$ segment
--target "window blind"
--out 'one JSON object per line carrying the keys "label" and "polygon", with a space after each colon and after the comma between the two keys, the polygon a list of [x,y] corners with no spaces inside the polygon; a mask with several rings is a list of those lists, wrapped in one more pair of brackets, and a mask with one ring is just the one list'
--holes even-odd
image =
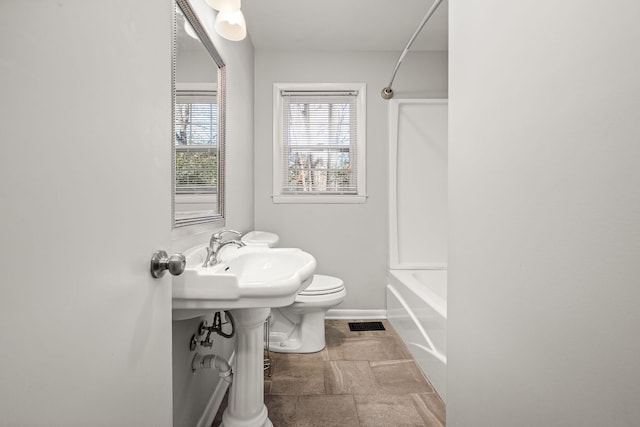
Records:
{"label": "window blind", "polygon": [[218,176],[217,170],[218,148],[217,103],[215,91],[176,91],[175,120],[175,175],[176,194],[211,194],[216,193]]}
{"label": "window blind", "polygon": [[357,176],[357,139],[357,91],[282,91],[282,120],[281,124],[282,146],[282,194],[321,194],[348,195],[357,194],[358,189]]}

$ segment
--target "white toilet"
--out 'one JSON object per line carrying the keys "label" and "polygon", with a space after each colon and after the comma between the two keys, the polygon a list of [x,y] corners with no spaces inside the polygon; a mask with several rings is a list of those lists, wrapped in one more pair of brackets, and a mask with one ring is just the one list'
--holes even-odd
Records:
{"label": "white toilet", "polygon": [[346,291],[342,280],[336,277],[321,275],[314,275],[312,282],[309,286],[298,294],[293,305],[279,308],[272,308],[269,323],[269,350],[274,352],[289,353],[311,353],[321,351],[325,346],[325,313],[331,308],[339,304],[345,299]]}
{"label": "white toilet", "polygon": [[[321,351],[325,346],[325,332],[324,323],[325,313],[331,308],[339,304],[345,299],[346,291],[342,280],[336,277],[321,275],[314,275],[311,284],[298,294],[293,305],[279,308],[272,308],[268,323],[268,345],[270,351],[285,353],[311,353]],[[277,246],[280,237],[274,233],[262,231],[251,231],[242,236],[241,240],[247,244],[266,245],[270,247]]]}

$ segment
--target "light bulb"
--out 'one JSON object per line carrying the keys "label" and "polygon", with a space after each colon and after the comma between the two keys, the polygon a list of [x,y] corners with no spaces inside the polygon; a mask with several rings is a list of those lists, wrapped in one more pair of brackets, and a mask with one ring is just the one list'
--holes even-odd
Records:
{"label": "light bulb", "polygon": [[246,36],[246,22],[243,13],[239,10],[232,12],[218,12],[215,22],[214,27],[217,33],[224,38],[233,41],[238,41],[243,40]]}
{"label": "light bulb", "polygon": [[184,29],[187,35],[197,40],[200,40],[199,36],[197,34],[189,22],[185,19],[184,24]]}

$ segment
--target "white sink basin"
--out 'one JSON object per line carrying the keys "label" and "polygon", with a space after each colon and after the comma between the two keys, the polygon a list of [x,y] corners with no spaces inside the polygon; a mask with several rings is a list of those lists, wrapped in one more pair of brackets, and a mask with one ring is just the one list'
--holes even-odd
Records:
{"label": "white sink basin", "polygon": [[201,267],[206,255],[206,244],[186,252],[187,264],[183,275],[173,277],[172,295],[173,305],[173,319],[178,320],[192,318],[207,314],[213,310],[264,307],[280,307],[293,304],[296,294],[310,284],[316,265],[315,257],[299,249],[287,248],[270,248],[264,245],[250,245],[240,248],[227,246],[221,250],[222,260],[219,264],[209,267]]}

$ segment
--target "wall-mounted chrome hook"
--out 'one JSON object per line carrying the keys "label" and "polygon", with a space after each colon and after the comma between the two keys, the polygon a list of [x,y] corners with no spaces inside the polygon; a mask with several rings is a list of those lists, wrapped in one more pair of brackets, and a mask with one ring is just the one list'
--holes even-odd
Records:
{"label": "wall-mounted chrome hook", "polygon": [[185,256],[179,253],[169,256],[164,250],[158,250],[153,255],[150,262],[150,269],[151,275],[155,278],[161,278],[167,269],[172,275],[180,275],[184,271],[186,264],[186,260]]}

